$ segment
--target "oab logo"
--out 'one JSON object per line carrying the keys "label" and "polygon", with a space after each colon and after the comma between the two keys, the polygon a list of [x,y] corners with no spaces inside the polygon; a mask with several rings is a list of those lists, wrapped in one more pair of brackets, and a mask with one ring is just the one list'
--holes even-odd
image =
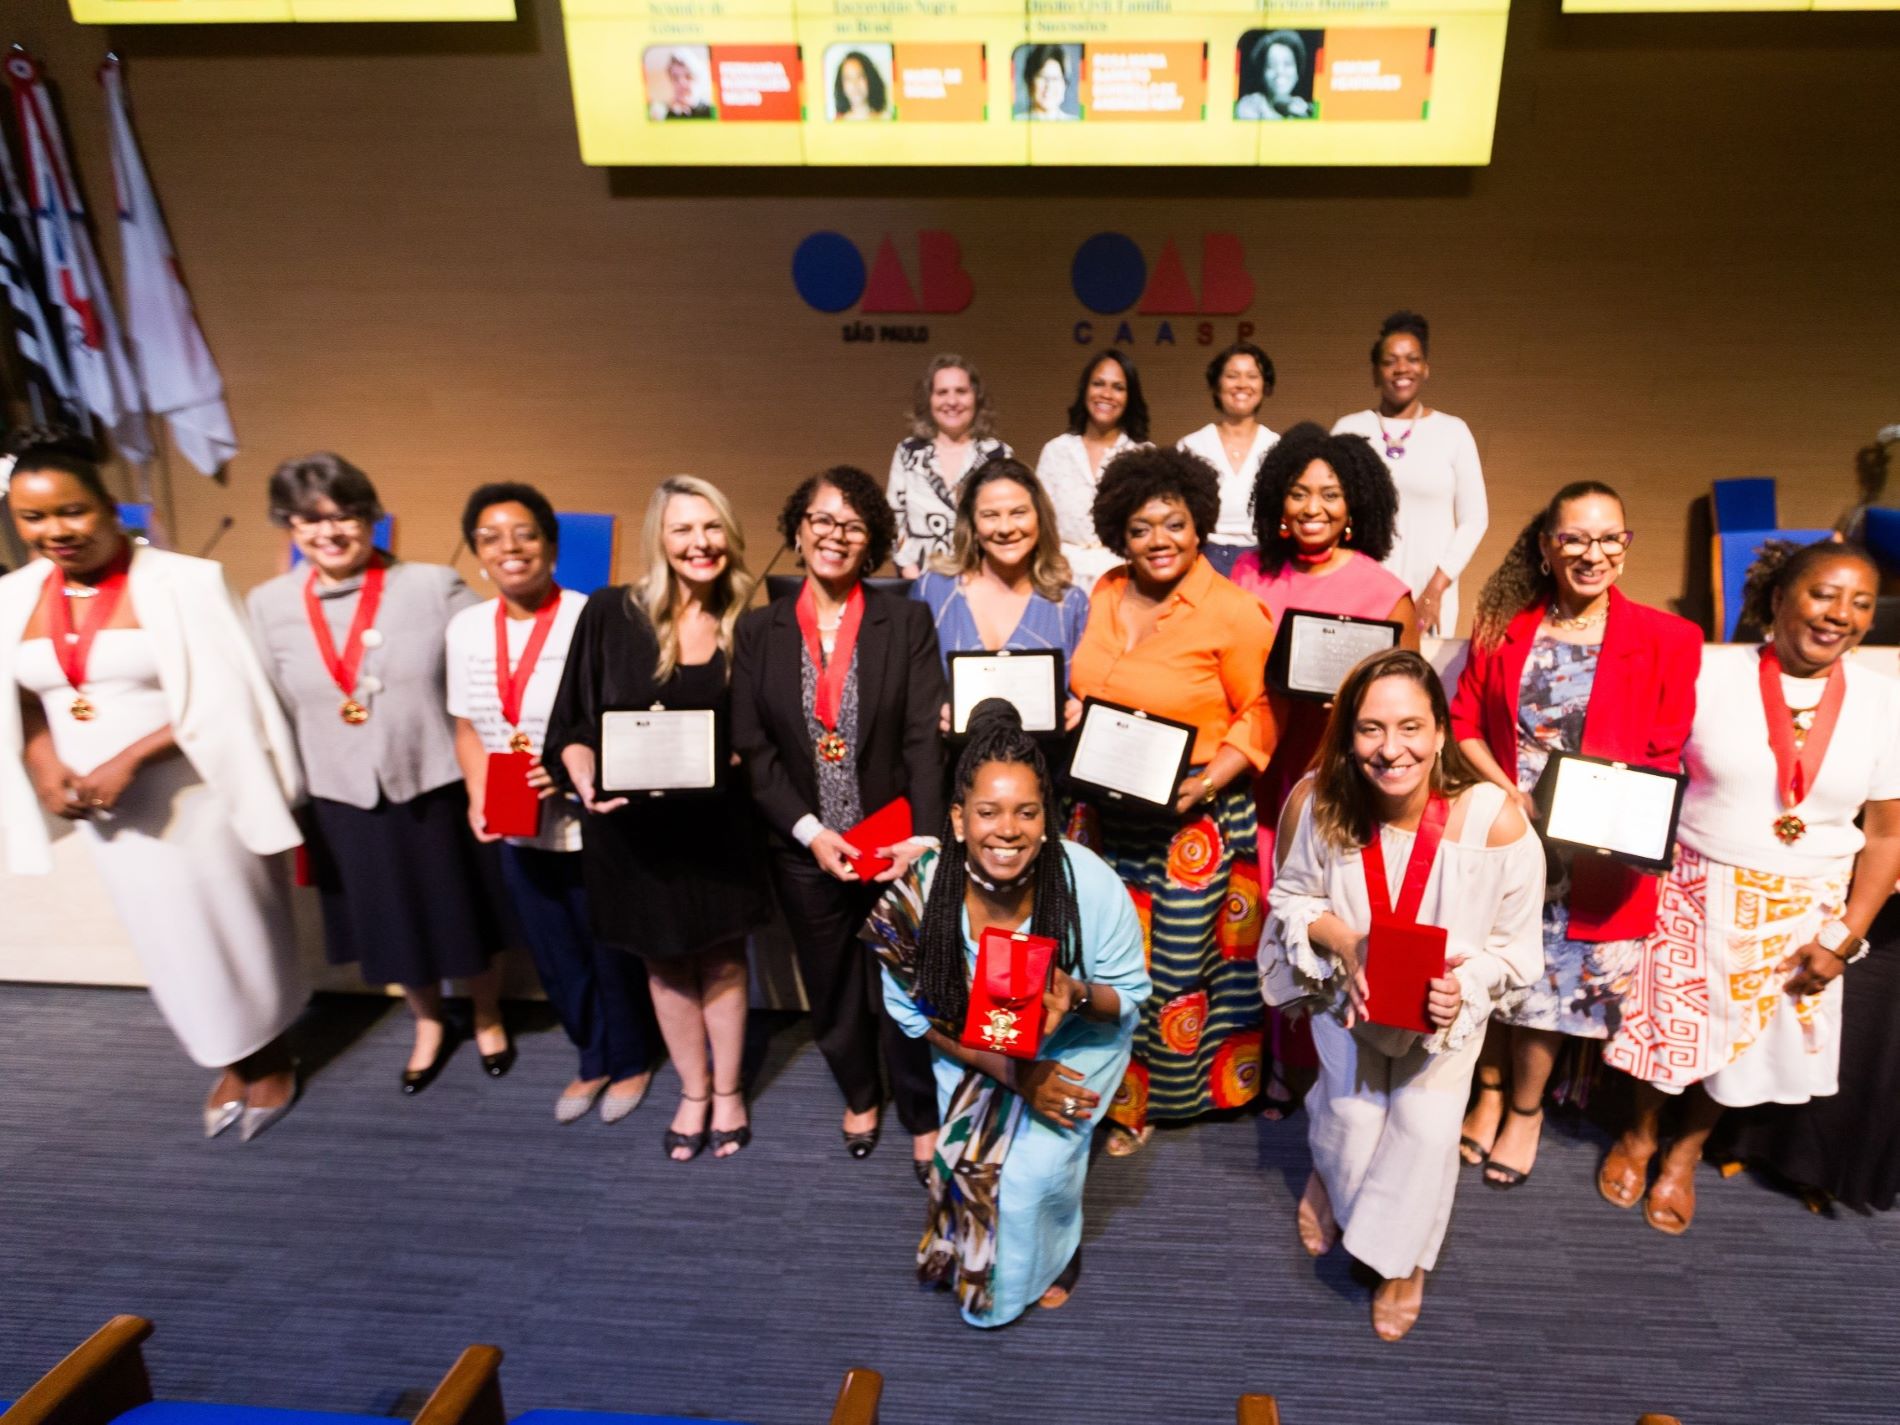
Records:
{"label": "oab logo", "polygon": [[[1178,344],[1173,318],[1233,316],[1248,309],[1256,293],[1239,236],[1231,233],[1201,234],[1198,291],[1174,236],[1166,238],[1152,266],[1139,244],[1123,233],[1101,231],[1080,243],[1071,262],[1071,283],[1077,301],[1100,317],[1120,317],[1107,341],[1126,347],[1144,341],[1157,346]],[[1203,319],[1183,328],[1198,346],[1212,346],[1225,324]],[[1089,345],[1098,340],[1098,322],[1086,317],[1075,322],[1072,335],[1076,344]],[[1256,329],[1250,320],[1233,323],[1234,340],[1248,339]],[[1159,319],[1146,324],[1129,319],[1135,317]]]}
{"label": "oab logo", "polygon": [[[818,231],[802,239],[792,257],[792,276],[795,289],[806,304],[821,313],[836,314],[856,307],[861,317],[922,314],[951,314],[965,311],[974,297],[974,283],[963,267],[959,241],[949,232],[925,230],[914,233],[914,262],[908,269],[890,233],[882,235],[869,268],[855,242],[836,231]],[[841,338],[848,342],[889,341],[923,343],[930,341],[928,325],[918,323],[887,324],[856,320],[841,327]]]}

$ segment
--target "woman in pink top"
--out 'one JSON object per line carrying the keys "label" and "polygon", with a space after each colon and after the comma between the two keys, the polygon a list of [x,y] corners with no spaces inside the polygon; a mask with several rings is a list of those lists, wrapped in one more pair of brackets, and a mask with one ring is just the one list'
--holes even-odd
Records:
{"label": "woman in pink top", "polygon": [[[1266,455],[1256,475],[1252,502],[1257,548],[1241,556],[1231,578],[1262,601],[1279,631],[1288,609],[1399,622],[1403,647],[1418,648],[1414,602],[1404,581],[1380,563],[1392,548],[1398,498],[1386,467],[1363,436],[1328,434],[1321,426],[1306,421],[1289,430]],[[1318,752],[1331,704],[1272,696],[1280,734],[1268,765],[1255,784],[1262,891],[1271,886],[1276,863],[1275,832],[1283,804]],[[1272,1067],[1264,1093],[1266,1117],[1279,1118],[1297,1104],[1317,1065],[1307,1025],[1268,1011]]]}

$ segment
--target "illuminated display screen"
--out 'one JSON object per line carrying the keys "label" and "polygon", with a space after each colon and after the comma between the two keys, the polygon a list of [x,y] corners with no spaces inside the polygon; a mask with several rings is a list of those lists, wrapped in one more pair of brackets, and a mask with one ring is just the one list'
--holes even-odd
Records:
{"label": "illuminated display screen", "polygon": [[563,0],[582,156],[597,165],[1478,165],[1490,159],[1509,0],[1309,0],[1276,8],[1245,0],[1027,0],[863,0]]}
{"label": "illuminated display screen", "polygon": [[70,0],[73,19],[83,24],[293,22],[462,21],[514,20],[516,0]]}
{"label": "illuminated display screen", "polygon": [[1900,0],[1563,0],[1562,8],[1565,13],[1684,13],[1707,12],[1711,14],[1762,11],[1835,11],[1900,9]]}

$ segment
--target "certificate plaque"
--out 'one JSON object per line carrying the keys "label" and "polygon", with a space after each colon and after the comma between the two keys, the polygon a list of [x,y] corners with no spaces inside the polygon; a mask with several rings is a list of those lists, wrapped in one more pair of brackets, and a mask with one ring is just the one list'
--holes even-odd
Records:
{"label": "certificate plaque", "polygon": [[954,652],[949,655],[951,730],[953,736],[965,736],[971,711],[986,698],[1000,698],[1013,704],[1020,713],[1024,730],[1033,734],[1051,734],[1061,732],[1064,685],[1063,655],[1057,650],[1003,651],[990,652]]}
{"label": "certificate plaque", "polygon": [[1294,698],[1330,701],[1352,668],[1369,656],[1397,646],[1403,631],[1400,623],[1291,609],[1285,612],[1274,639],[1267,666],[1268,684],[1274,691]]}
{"label": "certificate plaque", "polygon": [[602,715],[600,771],[600,790],[604,793],[644,794],[657,797],[672,793],[707,792],[718,786],[720,736],[717,716],[711,709],[654,710],[607,712]]}
{"label": "certificate plaque", "polygon": [[1670,867],[1687,776],[1577,754],[1559,753],[1552,757],[1536,789],[1546,840],[1607,856],[1652,872],[1665,872]]}
{"label": "certificate plaque", "polygon": [[1068,768],[1068,781],[1109,801],[1172,811],[1179,787],[1189,768],[1196,731],[1192,726],[1117,704],[1087,698]]}

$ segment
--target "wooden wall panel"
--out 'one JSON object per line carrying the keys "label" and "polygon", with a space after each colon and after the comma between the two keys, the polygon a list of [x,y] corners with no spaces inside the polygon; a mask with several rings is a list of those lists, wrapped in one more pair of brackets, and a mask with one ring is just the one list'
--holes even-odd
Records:
{"label": "wooden wall panel", "polygon": [[[244,451],[222,486],[173,468],[179,547],[195,550],[228,513],[237,523],[219,548],[240,588],[271,573],[281,545],[262,517],[262,482],[278,458],[329,445],[368,468],[401,518],[399,545],[410,558],[446,558],[461,497],[485,477],[534,479],[565,507],[616,511],[636,522],[654,478],[681,469],[711,477],[733,492],[762,561],[775,502],[801,473],[843,459],[883,471],[914,373],[930,349],[958,349],[981,363],[1004,413],[1003,434],[1029,455],[1058,428],[1079,359],[1067,265],[1077,242],[1102,228],[1129,232],[1152,256],[1171,233],[1193,250],[1203,230],[1241,233],[1259,293],[1249,317],[1283,373],[1269,419],[1329,418],[1366,400],[1365,345],[1386,309],[1415,305],[1435,322],[1435,401],[1472,422],[1491,477],[1494,528],[1475,566],[1488,569],[1516,529],[1562,480],[1594,475],[1625,489],[1641,537],[1625,587],[1654,601],[1682,594],[1691,505],[1716,475],[1776,473],[1790,521],[1824,524],[1850,497],[1853,451],[1900,413],[1891,349],[1900,297],[1900,217],[1889,159],[1900,147],[1900,110],[1891,102],[1900,15],[1560,16],[1554,0],[1515,7],[1494,165],[1478,171],[614,172],[583,168],[577,154],[556,0],[525,0],[514,25],[86,29],[71,23],[61,0],[12,0],[10,32],[49,60],[92,194],[110,192],[93,66],[108,43],[126,57],[148,157],[229,390]],[[929,320],[930,346],[848,345],[791,290],[789,258],[800,237],[822,226],[847,232],[869,256],[881,235],[943,227],[958,236],[978,294],[966,313]],[[1172,437],[1205,420],[1201,347],[1137,345],[1160,434]]]}

